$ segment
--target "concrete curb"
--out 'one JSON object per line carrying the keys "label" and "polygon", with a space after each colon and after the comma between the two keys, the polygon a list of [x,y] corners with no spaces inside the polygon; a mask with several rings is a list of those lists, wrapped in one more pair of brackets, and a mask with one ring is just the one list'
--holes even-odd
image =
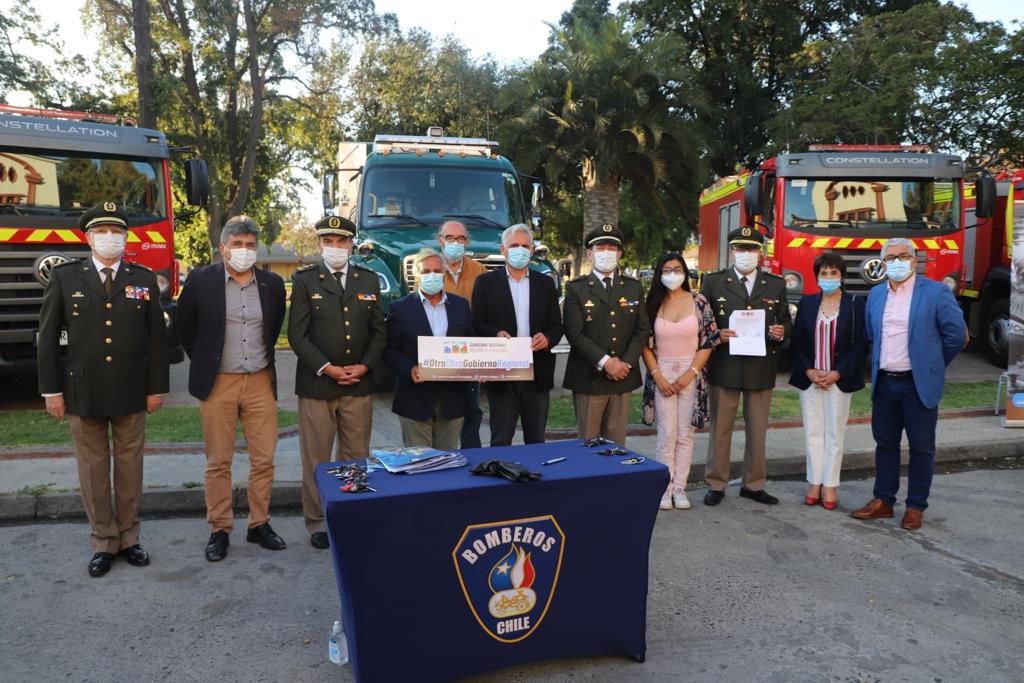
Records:
{"label": "concrete curb", "polygon": [[[82,519],[84,515],[79,491],[34,494],[0,494],[0,524],[19,523],[35,521],[62,521]],[[142,515],[206,515],[204,488],[165,487],[144,489],[139,509]],[[968,445],[939,447],[936,456],[936,463],[956,463],[1008,458],[1024,459],[1024,442],[1002,441]],[[271,509],[278,512],[301,510],[301,482],[274,482],[271,495]],[[802,456],[769,460],[768,466],[771,476],[776,478],[798,476],[805,474],[806,463]],[[874,451],[858,451],[844,454],[843,473],[870,471],[874,466]],[[236,514],[248,510],[246,485],[233,487],[233,508]],[[691,470],[690,483],[697,483],[703,480],[704,464],[694,464]],[[731,476],[739,476],[742,462],[733,462]]]}

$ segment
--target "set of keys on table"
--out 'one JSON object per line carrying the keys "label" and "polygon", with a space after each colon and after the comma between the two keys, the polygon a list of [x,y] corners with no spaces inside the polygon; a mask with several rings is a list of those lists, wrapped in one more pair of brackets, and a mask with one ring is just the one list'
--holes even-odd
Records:
{"label": "set of keys on table", "polygon": [[358,465],[353,464],[349,465],[339,465],[328,469],[325,471],[343,483],[339,490],[348,493],[377,492],[367,484],[367,479],[368,475],[365,467]]}

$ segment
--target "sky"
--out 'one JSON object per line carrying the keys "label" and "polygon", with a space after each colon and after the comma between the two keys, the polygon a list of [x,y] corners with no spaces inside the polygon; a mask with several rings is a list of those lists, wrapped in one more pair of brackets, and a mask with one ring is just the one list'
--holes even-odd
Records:
{"label": "sky", "polygon": [[[395,13],[403,30],[421,26],[439,38],[452,33],[477,57],[491,54],[498,62],[507,64],[532,59],[546,49],[549,30],[547,24],[557,22],[563,12],[572,7],[572,0],[520,0],[508,3],[484,2],[471,0],[375,0],[377,11]],[[33,0],[32,4],[38,11],[44,25],[55,25],[59,28],[63,52],[88,56],[96,51],[95,39],[82,31],[78,16],[85,0]],[[960,0],[958,4],[966,5],[979,20],[1008,22],[1013,20],[1024,21],[1024,3],[1020,0]],[[319,216],[321,209],[318,191],[303,197],[304,210],[309,218]],[[9,100],[12,104],[29,105],[27,97],[12,96]],[[11,6],[21,0],[0,0],[0,8]],[[612,10],[620,4],[620,0],[610,0]],[[41,59],[47,59],[48,55],[36,54]]]}

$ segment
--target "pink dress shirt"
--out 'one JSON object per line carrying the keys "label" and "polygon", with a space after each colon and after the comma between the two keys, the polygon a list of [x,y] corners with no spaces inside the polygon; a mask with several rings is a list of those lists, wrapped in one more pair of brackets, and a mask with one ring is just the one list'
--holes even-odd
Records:
{"label": "pink dress shirt", "polygon": [[909,355],[909,316],[916,275],[912,273],[910,277],[894,291],[889,284],[882,320],[880,336],[879,369],[897,372],[912,370]]}

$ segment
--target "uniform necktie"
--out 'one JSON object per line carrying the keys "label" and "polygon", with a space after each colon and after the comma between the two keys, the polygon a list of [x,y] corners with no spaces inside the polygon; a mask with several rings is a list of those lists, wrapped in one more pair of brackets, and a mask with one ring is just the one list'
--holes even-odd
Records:
{"label": "uniform necktie", "polygon": [[340,290],[344,295],[344,286],[342,282],[343,273],[340,271],[332,273],[338,284]]}
{"label": "uniform necktie", "polygon": [[113,275],[114,277],[113,269],[109,267],[104,267],[101,271],[105,276],[104,283],[103,283],[105,292],[108,297],[112,294],[113,290]]}
{"label": "uniform necktie", "polygon": [[612,281],[610,277],[604,277],[602,281],[603,281],[605,288],[610,291],[612,285]]}
{"label": "uniform necktie", "polygon": [[[748,280],[747,276],[743,276],[742,278],[741,276],[740,282],[744,287],[745,289],[749,289],[747,287]],[[749,294],[749,290],[748,290],[748,294]]]}

